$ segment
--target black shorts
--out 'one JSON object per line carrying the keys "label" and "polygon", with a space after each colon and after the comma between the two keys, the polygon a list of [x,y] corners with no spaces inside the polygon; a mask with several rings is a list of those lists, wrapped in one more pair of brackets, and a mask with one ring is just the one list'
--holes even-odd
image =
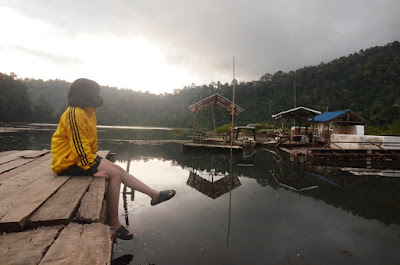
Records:
{"label": "black shorts", "polygon": [[61,176],[67,175],[76,176],[93,176],[98,171],[97,169],[100,163],[101,159],[103,159],[102,157],[98,156],[94,159],[95,165],[85,171],[85,170],[75,164],[71,166],[57,175]]}

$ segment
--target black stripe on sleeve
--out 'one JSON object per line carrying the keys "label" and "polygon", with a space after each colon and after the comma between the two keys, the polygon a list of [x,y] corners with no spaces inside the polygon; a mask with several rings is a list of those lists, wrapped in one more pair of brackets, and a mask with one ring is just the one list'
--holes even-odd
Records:
{"label": "black stripe on sleeve", "polygon": [[80,136],[76,120],[76,114],[75,116],[76,108],[77,107],[71,107],[70,111],[69,112],[70,123],[74,145],[75,148],[80,158],[81,162],[82,165],[86,165],[89,164],[86,153],[84,151],[83,145]]}

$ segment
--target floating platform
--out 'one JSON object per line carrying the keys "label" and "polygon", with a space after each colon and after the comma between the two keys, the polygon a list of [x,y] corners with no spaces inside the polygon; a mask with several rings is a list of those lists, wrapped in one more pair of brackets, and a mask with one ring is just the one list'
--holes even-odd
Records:
{"label": "floating platform", "polygon": [[[193,143],[187,143],[183,145],[184,150],[185,149],[200,149],[219,150],[230,150],[232,146],[228,145],[223,145],[211,144]],[[233,145],[232,148],[234,150],[241,150],[244,148],[242,147],[237,145]]]}
{"label": "floating platform", "polygon": [[[105,196],[106,188],[106,179],[87,176],[58,176],[50,169],[51,155],[49,150],[34,151],[29,149],[23,151],[8,151],[0,153],[0,254],[0,264],[111,264],[111,257],[113,241],[110,227],[104,224],[106,220]],[[107,157],[109,151],[99,151],[98,154],[103,157]]]}
{"label": "floating platform", "polygon": [[368,167],[380,169],[400,169],[400,149],[369,149],[371,150],[363,149],[343,149],[321,148],[314,148],[308,145],[279,145],[277,149],[289,154],[293,157],[296,156],[302,158],[311,164],[331,166],[337,166],[341,167],[345,166]]}
{"label": "floating platform", "polygon": [[326,148],[312,148],[307,150],[306,159],[311,163],[316,164],[320,164],[336,166],[349,166],[353,165],[361,167],[366,167],[382,169],[400,169],[400,150],[396,150],[392,149],[385,150],[379,149],[381,150],[373,149],[375,150],[356,149],[352,150],[352,149],[345,150]]}

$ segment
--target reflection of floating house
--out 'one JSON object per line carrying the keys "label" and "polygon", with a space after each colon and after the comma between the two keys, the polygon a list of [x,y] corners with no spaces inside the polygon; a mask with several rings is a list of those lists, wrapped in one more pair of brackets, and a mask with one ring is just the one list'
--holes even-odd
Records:
{"label": "reflection of floating house", "polygon": [[294,172],[292,174],[286,175],[285,176],[277,174],[277,172],[273,170],[270,170],[270,172],[274,178],[278,185],[299,192],[318,188],[318,186],[314,184],[310,178],[303,175],[299,175]]}
{"label": "reflection of floating house", "polygon": [[334,167],[318,166],[312,165],[308,165],[307,168],[310,173],[314,176],[328,183],[341,188],[345,190],[349,190],[354,188],[359,185],[365,181],[365,177],[356,176],[350,172],[347,171],[342,168],[341,169]]}
{"label": "reflection of floating house", "polygon": [[203,178],[197,174],[191,171],[189,177],[186,184],[213,199],[215,199],[233,190],[241,185],[239,178],[235,175],[231,176],[227,175],[222,178],[215,181],[214,180],[210,181]]}
{"label": "reflection of floating house", "polygon": [[305,164],[298,161],[289,161],[280,156],[275,156],[275,166],[271,167],[270,172],[274,179],[277,184],[283,187],[299,192],[314,189],[319,187],[315,183],[314,177],[305,170],[304,169]]}

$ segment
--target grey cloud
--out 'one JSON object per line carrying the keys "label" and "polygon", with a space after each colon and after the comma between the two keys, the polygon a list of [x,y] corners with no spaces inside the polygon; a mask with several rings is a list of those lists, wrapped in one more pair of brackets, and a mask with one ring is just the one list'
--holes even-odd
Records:
{"label": "grey cloud", "polygon": [[308,65],[314,65],[373,46],[386,44],[400,38],[400,17],[397,13],[400,8],[400,2],[396,0],[325,0],[294,0],[278,1],[252,0],[188,1],[180,0],[158,1],[104,1],[29,1],[16,0],[5,4],[25,14],[47,20],[65,28],[70,34],[95,32],[95,34],[108,33],[123,36],[139,34],[158,43],[169,52],[167,58],[171,63],[185,66],[204,78],[204,83],[211,81],[211,77],[228,73],[226,65],[231,65],[232,55],[237,58],[238,77],[247,80],[258,79],[266,72],[273,73],[279,70],[289,71]]}
{"label": "grey cloud", "polygon": [[83,61],[77,58],[65,56],[62,55],[49,53],[39,50],[32,49],[20,46],[12,46],[10,47],[0,47],[3,49],[9,49],[18,51],[32,55],[48,61],[52,63],[61,64],[80,64],[84,63]]}

